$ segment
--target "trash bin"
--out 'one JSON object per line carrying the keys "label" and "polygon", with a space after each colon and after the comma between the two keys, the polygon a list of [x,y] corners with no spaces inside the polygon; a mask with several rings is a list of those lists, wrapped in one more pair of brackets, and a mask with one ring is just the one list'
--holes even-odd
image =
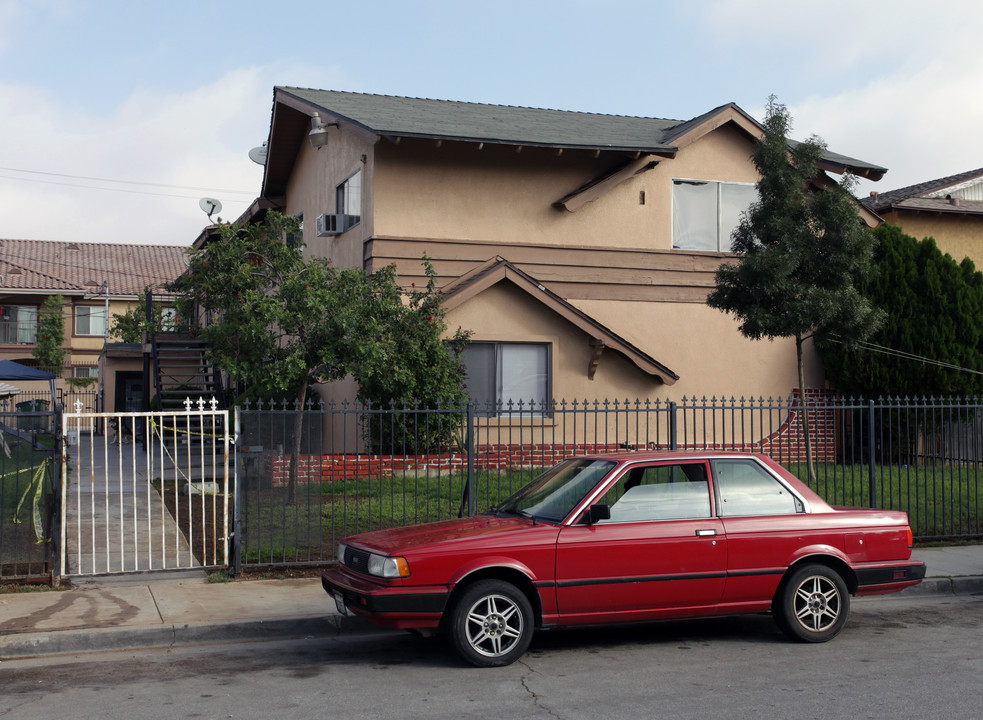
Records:
{"label": "trash bin", "polygon": [[17,418],[17,426],[19,430],[30,431],[34,431],[47,430],[49,423],[49,419],[47,415],[38,415],[33,413],[48,413],[49,402],[42,399],[34,399],[36,400],[24,401],[16,404],[17,412],[25,416]]}

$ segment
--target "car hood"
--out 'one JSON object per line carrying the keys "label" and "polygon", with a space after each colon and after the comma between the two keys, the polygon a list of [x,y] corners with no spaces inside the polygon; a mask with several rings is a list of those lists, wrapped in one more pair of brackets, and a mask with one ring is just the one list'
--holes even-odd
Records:
{"label": "car hood", "polygon": [[351,546],[387,555],[402,554],[414,549],[428,548],[438,545],[461,545],[473,540],[481,540],[484,545],[495,536],[507,536],[529,532],[533,528],[558,530],[557,526],[534,522],[527,518],[511,516],[501,517],[483,515],[475,517],[464,518],[425,524],[392,528],[364,533],[347,538],[343,541]]}

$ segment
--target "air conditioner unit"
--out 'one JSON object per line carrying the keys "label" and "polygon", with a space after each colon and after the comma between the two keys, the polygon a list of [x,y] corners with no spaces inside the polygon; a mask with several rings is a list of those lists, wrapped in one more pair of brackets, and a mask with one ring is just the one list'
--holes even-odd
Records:
{"label": "air conditioner unit", "polygon": [[316,220],[316,233],[317,237],[335,236],[345,231],[344,215],[338,214],[320,214]]}
{"label": "air conditioner unit", "polygon": [[316,222],[316,235],[319,237],[333,236],[341,234],[360,222],[360,215],[332,214],[322,214],[317,217]]}

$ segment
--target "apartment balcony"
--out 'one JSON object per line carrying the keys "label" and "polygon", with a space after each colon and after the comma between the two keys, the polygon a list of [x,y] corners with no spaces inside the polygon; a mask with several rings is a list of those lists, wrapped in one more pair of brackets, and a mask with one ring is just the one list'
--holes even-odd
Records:
{"label": "apartment balcony", "polygon": [[36,344],[37,338],[37,322],[0,321],[0,345],[32,345]]}

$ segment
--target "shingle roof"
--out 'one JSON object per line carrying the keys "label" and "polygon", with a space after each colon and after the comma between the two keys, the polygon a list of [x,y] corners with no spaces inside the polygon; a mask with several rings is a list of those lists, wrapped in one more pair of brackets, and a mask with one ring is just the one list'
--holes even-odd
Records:
{"label": "shingle roof", "polygon": [[683,122],[678,120],[595,114],[591,113],[486,104],[287,87],[279,89],[376,134],[409,137],[438,138],[469,141],[579,148],[599,148],[651,152],[671,150],[671,146],[662,141],[667,131]]}
{"label": "shingle roof", "polygon": [[906,209],[942,212],[983,212],[983,203],[972,201],[960,201],[958,205],[954,205],[944,198],[932,197],[927,196],[945,188],[958,185],[977,178],[983,178],[983,167],[954,175],[924,182],[862,198],[861,203],[870,210],[876,213],[883,212],[893,209]]}
{"label": "shingle roof", "polygon": [[0,291],[51,291],[69,294],[103,292],[102,283],[107,281],[110,296],[138,296],[147,286],[157,288],[179,276],[186,269],[185,248],[174,246],[136,245],[5,239],[0,239]]}
{"label": "shingle roof", "polygon": [[[755,120],[733,103],[725,104],[689,120],[611,115],[559,110],[368,94],[292,87],[277,87],[275,91],[301,100],[331,115],[377,135],[427,138],[565,148],[600,149],[673,155],[676,150],[673,142],[688,131],[730,108],[736,109],[757,125]],[[886,168],[828,151],[822,156],[829,164],[863,172],[885,173]]]}

